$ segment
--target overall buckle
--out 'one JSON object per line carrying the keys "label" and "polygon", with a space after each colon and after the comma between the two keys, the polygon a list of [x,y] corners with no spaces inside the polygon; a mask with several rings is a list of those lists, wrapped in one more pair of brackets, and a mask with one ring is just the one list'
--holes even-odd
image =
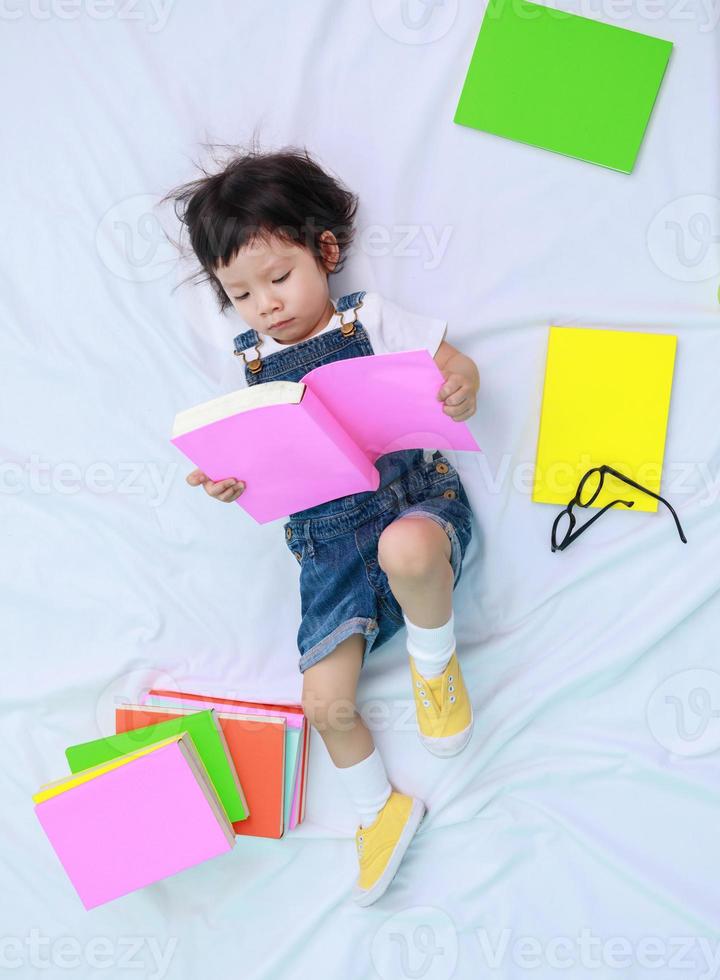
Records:
{"label": "overall buckle", "polygon": [[233,353],[237,356],[242,356],[244,362],[252,373],[255,374],[262,370],[262,364],[259,349],[263,342],[263,338],[261,335],[254,346],[255,356],[252,360],[248,361],[244,350],[234,350]]}
{"label": "overall buckle", "polygon": [[[340,319],[340,330],[343,336],[347,337],[353,335],[356,329],[355,324],[357,320],[357,311],[363,306],[363,302],[361,299],[356,305],[349,310],[342,311],[339,313]],[[344,316],[346,312],[351,312],[353,316],[352,320],[346,322]]]}

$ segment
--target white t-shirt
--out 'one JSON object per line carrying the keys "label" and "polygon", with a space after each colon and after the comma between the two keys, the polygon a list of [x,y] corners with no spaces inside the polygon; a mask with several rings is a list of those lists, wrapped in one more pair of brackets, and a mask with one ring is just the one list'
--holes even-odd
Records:
{"label": "white t-shirt", "polygon": [[[367,292],[363,298],[363,305],[356,313],[357,319],[363,326],[370,340],[374,354],[393,353],[426,348],[433,358],[446,334],[447,321],[406,311],[392,301],[385,299],[376,292]],[[244,358],[231,352],[229,356],[232,363],[228,364],[222,380],[223,393],[247,386]],[[278,351],[290,349],[295,344],[281,344],[269,335],[263,335],[259,353],[262,359]],[[312,336],[317,337],[339,327],[343,314],[347,322],[352,318],[352,309],[342,314],[336,313],[322,330]],[[255,348],[247,348],[246,355],[250,361],[255,355]]]}

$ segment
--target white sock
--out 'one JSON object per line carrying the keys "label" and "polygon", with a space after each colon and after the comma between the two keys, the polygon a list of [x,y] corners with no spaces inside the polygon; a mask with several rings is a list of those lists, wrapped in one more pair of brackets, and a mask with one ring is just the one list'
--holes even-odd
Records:
{"label": "white sock", "polygon": [[455,649],[456,641],[454,631],[454,612],[451,611],[450,618],[446,624],[436,628],[422,628],[410,622],[407,617],[403,614],[404,619],[407,630],[407,651],[413,658],[417,671],[425,678],[437,677],[444,671]]}
{"label": "white sock", "polygon": [[360,818],[361,825],[366,827],[373,823],[393,791],[382,759],[376,747],[370,755],[363,760],[348,767],[335,767],[345,785]]}

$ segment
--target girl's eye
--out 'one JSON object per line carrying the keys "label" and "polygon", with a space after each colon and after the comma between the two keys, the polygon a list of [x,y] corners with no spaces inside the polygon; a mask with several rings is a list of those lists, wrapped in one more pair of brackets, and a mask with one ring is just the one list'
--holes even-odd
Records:
{"label": "girl's eye", "polygon": [[[288,278],[291,270],[279,279],[272,281],[275,283],[282,283]],[[243,294],[243,295],[235,297],[236,300],[240,301],[248,297],[248,293]]]}

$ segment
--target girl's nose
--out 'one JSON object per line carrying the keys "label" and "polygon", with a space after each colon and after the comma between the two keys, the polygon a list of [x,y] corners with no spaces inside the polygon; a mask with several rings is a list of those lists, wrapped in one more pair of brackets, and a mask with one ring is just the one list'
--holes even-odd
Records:
{"label": "girl's nose", "polygon": [[261,296],[258,300],[257,309],[258,315],[271,321],[275,312],[278,308],[278,304],[271,296],[263,297]]}

